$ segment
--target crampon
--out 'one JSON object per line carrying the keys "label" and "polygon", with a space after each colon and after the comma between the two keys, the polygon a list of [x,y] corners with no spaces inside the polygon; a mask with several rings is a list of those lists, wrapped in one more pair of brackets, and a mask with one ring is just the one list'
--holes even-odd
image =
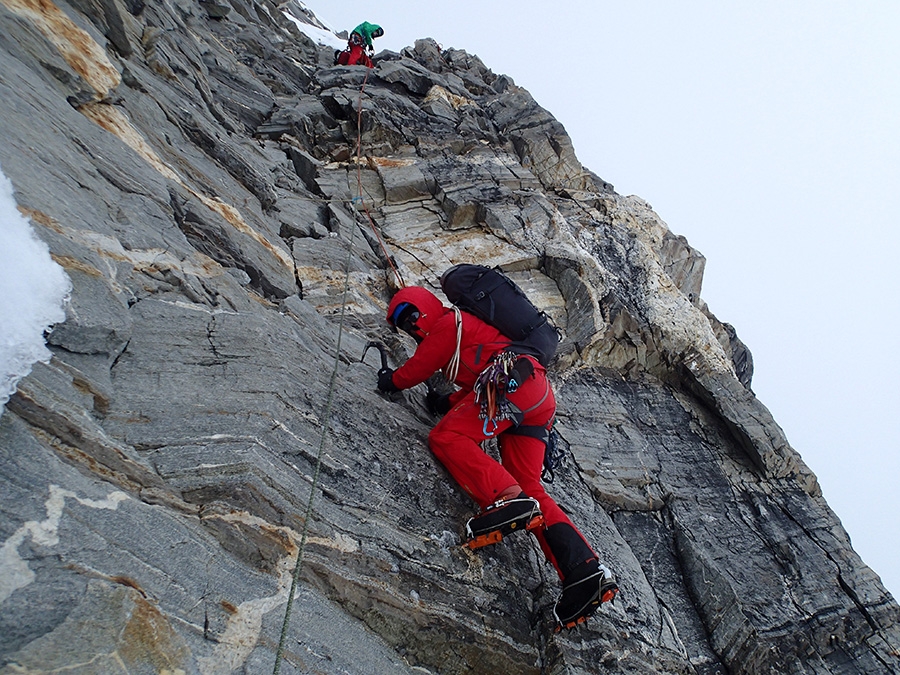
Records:
{"label": "crampon", "polygon": [[585,622],[605,602],[613,602],[619,589],[609,569],[595,560],[586,563],[571,574],[564,583],[563,591],[554,608],[554,616],[557,622],[556,633],[564,629],[571,629]]}
{"label": "crampon", "polygon": [[466,525],[467,547],[473,550],[502,541],[503,538],[515,532],[532,530],[543,525],[544,519],[536,500],[523,495],[517,498],[501,501],[490,506],[482,513],[470,519]]}

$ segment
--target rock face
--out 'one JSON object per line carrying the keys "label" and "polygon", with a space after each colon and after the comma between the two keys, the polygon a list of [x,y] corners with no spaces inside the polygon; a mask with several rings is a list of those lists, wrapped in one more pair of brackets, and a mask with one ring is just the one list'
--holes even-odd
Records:
{"label": "rock face", "polygon": [[[17,202],[75,285],[66,320],[48,336],[54,358],[23,380],[0,418],[0,673],[264,673],[273,668],[295,564],[302,545],[299,586],[284,645],[282,673],[508,673],[879,674],[900,672],[900,608],[857,554],[810,472],[751,388],[752,359],[731,326],[719,322],[700,298],[704,259],[637,197],[624,197],[578,162],[564,128],[508,77],[494,75],[477,57],[424,40],[400,54],[382,52],[376,68],[331,67],[332,50],[312,44],[282,12],[312,21],[299,7],[251,0],[185,2],[0,0],[0,164],[15,186]],[[621,597],[579,630],[554,635],[551,614],[559,583],[529,536],[472,553],[460,546],[461,525],[475,509],[426,450],[432,419],[422,406],[423,387],[388,398],[375,392],[376,356],[359,361],[368,340],[385,341],[396,366],[414,346],[388,332],[382,316],[397,280],[435,287],[442,270],[460,261],[502,265],[557,322],[565,337],[552,372],[559,403],[558,429],[568,461],[550,488],[618,576]]]}

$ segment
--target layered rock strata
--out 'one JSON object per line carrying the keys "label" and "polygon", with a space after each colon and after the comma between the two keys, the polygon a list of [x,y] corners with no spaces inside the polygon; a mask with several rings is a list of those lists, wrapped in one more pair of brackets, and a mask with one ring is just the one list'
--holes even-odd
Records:
{"label": "layered rock strata", "polygon": [[[303,530],[308,533],[282,672],[363,673],[900,673],[900,608],[857,554],[810,472],[751,388],[752,359],[731,326],[719,322],[700,297],[704,257],[668,229],[643,199],[625,196],[581,165],[562,126],[509,77],[495,75],[475,56],[423,40],[399,54],[382,52],[375,70],[331,66],[332,50],[313,44],[284,13],[315,22],[299,5],[244,0],[189,2],[0,0],[0,164],[16,188],[16,200],[74,284],[66,320],[48,336],[54,357],[23,380],[1,417],[0,672],[257,673],[272,669]],[[579,630],[554,635],[550,616],[559,583],[528,536],[473,553],[460,546],[461,525],[474,508],[429,454],[422,387],[388,398],[375,392],[376,359],[360,360],[368,340],[385,341],[396,366],[414,346],[386,330],[382,316],[397,279],[436,288],[440,272],[459,261],[502,265],[556,321],[564,337],[552,374],[559,402],[558,429],[568,460],[551,489],[618,575],[621,597]]]}

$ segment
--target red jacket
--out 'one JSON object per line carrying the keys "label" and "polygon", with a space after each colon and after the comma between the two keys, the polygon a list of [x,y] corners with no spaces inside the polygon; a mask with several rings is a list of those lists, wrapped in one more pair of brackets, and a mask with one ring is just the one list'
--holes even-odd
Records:
{"label": "red jacket", "polygon": [[[425,288],[417,287],[407,287],[398,292],[391,301],[388,311],[389,318],[398,305],[406,301],[414,305],[421,312],[417,324],[424,337],[411,358],[393,373],[392,382],[400,389],[406,389],[426,381],[429,377],[449,364],[456,350],[457,336],[456,313],[452,309],[445,307],[437,297]],[[460,365],[455,382],[462,389],[453,395],[450,402],[455,403],[472,390],[478,376],[488,365],[492,356],[507,347],[512,342],[492,326],[463,310],[462,315],[462,334],[460,342]]]}

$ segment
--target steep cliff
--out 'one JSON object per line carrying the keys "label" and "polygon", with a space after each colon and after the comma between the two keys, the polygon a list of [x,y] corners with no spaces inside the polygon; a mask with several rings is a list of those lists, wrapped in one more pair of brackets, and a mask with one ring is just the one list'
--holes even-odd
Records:
{"label": "steep cliff", "polygon": [[[54,357],[23,380],[1,418],[0,672],[261,673],[272,671],[304,525],[307,529],[298,594],[286,635],[282,673],[900,673],[900,608],[857,554],[810,472],[750,388],[753,361],[732,327],[719,322],[700,299],[704,259],[638,198],[624,197],[578,162],[564,128],[508,77],[492,73],[477,57],[424,40],[398,54],[382,53],[374,70],[331,66],[333,52],[310,41],[284,13],[315,23],[300,6],[258,1],[0,0],[0,165],[15,187],[17,203],[73,282],[67,317],[48,337]],[[568,462],[549,489],[571,513],[620,580],[620,597],[579,630],[553,635],[550,613],[559,585],[531,539],[522,537],[473,553],[460,546],[461,525],[475,509],[426,450],[432,419],[422,406],[422,387],[387,398],[374,390],[376,362],[359,361],[368,340],[384,340],[398,365],[414,346],[387,331],[382,314],[396,285],[389,256],[405,282],[429,285],[452,263],[502,264],[555,320],[565,337],[552,372],[559,403],[558,427]]]}

